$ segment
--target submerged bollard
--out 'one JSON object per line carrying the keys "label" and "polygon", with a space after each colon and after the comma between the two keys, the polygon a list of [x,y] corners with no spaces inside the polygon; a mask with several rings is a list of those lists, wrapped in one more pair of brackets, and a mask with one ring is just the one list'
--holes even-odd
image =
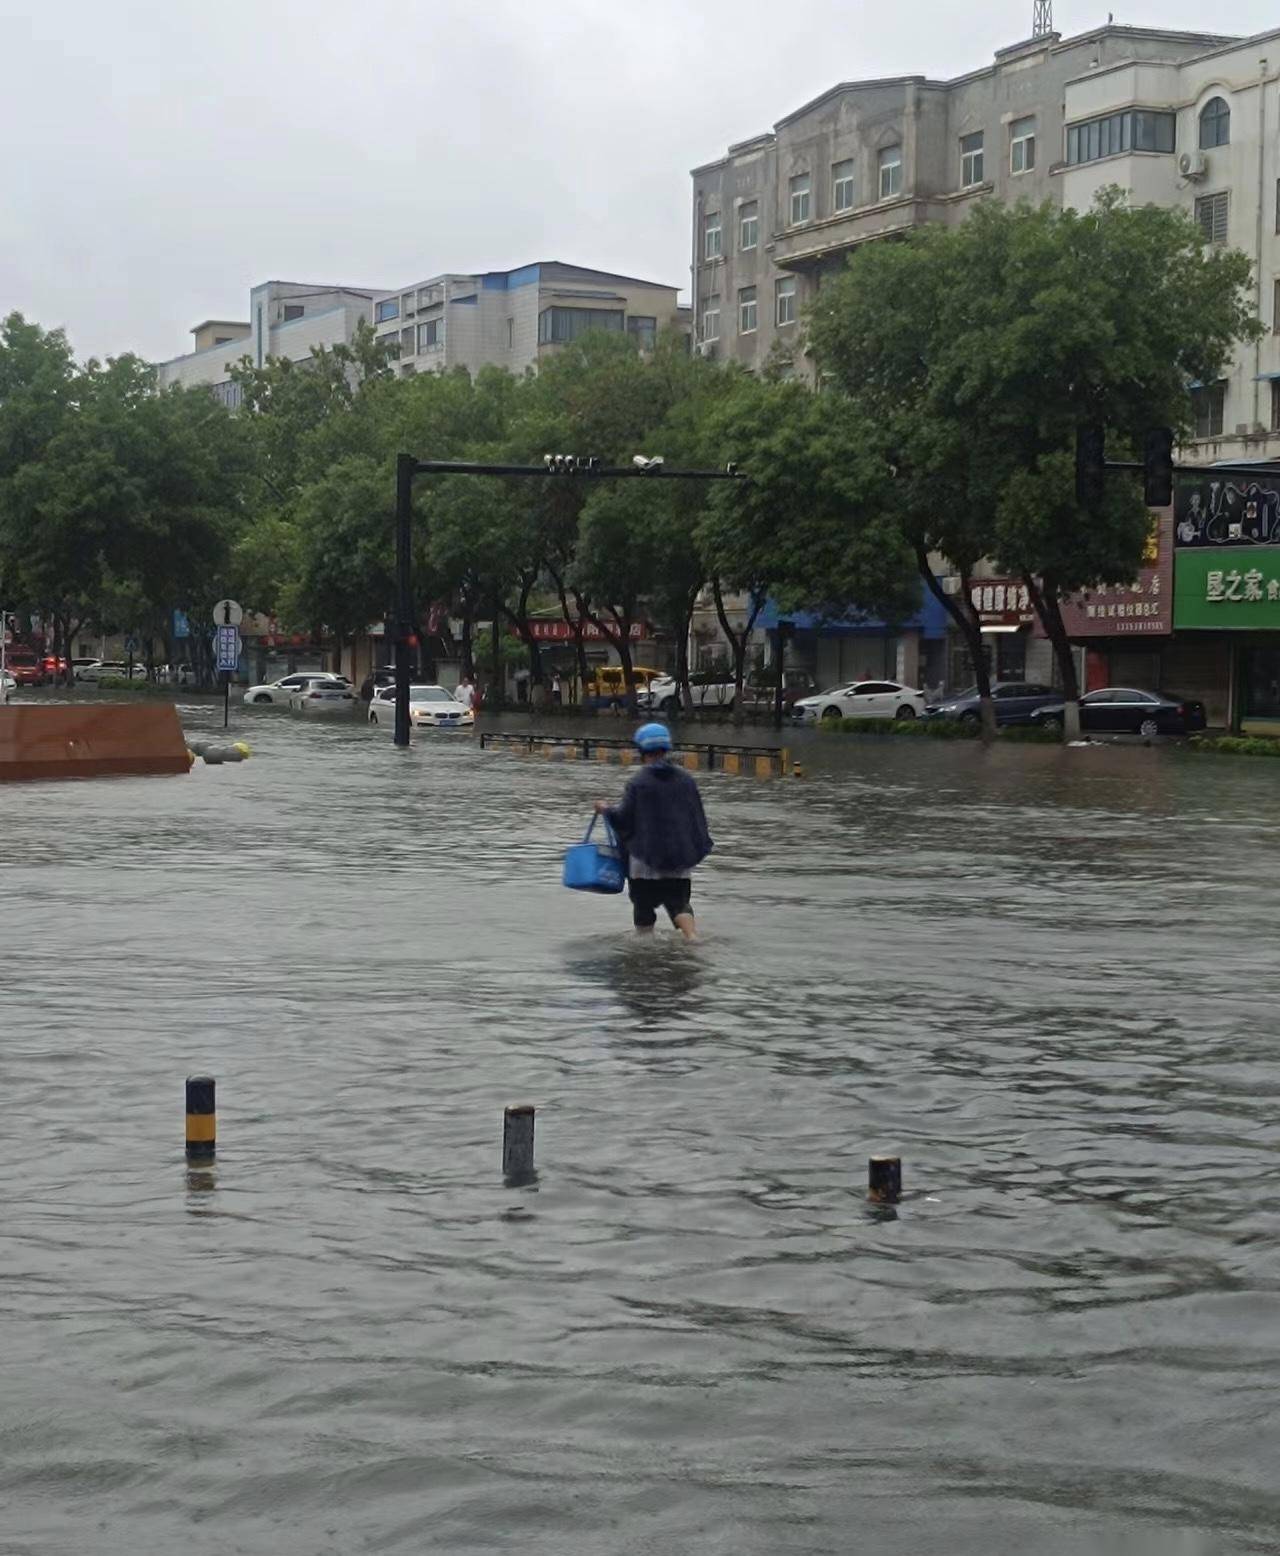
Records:
{"label": "submerged bollard", "polygon": [[868,1189],[868,1200],[879,1203],[895,1203],[900,1199],[902,1184],[901,1161],[899,1157],[878,1156],[869,1158]]}
{"label": "submerged bollard", "polygon": [[216,1135],[215,1078],[211,1076],[193,1076],[186,1079],[186,1154],[188,1161],[212,1162],[216,1153]]}
{"label": "submerged bollard", "polygon": [[507,1106],[504,1111],[502,1160],[503,1179],[507,1186],[520,1186],[535,1180],[534,1154],[535,1108],[531,1105]]}
{"label": "submerged bollard", "polygon": [[798,762],[793,765],[792,772],[794,778],[804,778],[804,770],[801,764]]}

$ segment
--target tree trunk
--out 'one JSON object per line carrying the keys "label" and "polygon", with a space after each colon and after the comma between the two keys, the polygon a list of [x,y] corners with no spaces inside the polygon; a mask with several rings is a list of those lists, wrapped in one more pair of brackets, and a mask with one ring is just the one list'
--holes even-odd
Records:
{"label": "tree trunk", "polygon": [[474,683],[475,677],[472,604],[468,601],[462,604],[461,609],[462,632],[461,646],[462,675]]}
{"label": "tree trunk", "polygon": [[750,635],[764,600],[764,592],[762,588],[753,591],[751,609],[741,634],[735,634],[729,622],[719,579],[713,577],[711,583],[717,615],[722,629],[729,641],[733,655],[734,667],[734,695],[732,709],[732,722],[737,727],[741,727],[745,720],[744,697],[745,667],[745,656]]}
{"label": "tree trunk", "polygon": [[492,644],[492,667],[491,665],[493,696],[499,702],[505,700],[505,687],[503,683],[501,645],[500,633],[501,629],[501,602],[495,598],[493,605],[493,616],[491,624]]}
{"label": "tree trunk", "polygon": [[700,587],[690,591],[686,597],[678,627],[676,675],[680,707],[687,712],[692,712],[693,703],[690,682],[690,671],[688,650],[692,616]]}
{"label": "tree trunk", "polygon": [[529,654],[530,693],[530,705],[543,705],[548,699],[540,645],[531,631],[528,621],[528,602],[535,580],[530,577],[522,582],[517,608],[514,612],[504,604],[503,610],[513,627],[517,636],[527,647]]}
{"label": "tree trunk", "polygon": [[973,668],[980,701],[981,732],[984,743],[990,743],[995,739],[997,727],[989,673],[979,619],[972,604],[971,583],[967,569],[961,568],[961,600],[947,594],[929,565],[927,547],[917,543],[915,550],[918,569],[927,587],[951,617],[964,638]]}
{"label": "tree trunk", "polygon": [[547,567],[556,586],[564,618],[572,629],[579,684],[579,699],[585,696],[587,684],[590,678],[590,671],[586,656],[585,643],[582,631],[583,613],[580,605],[576,614],[571,613],[563,576],[553,568]]}
{"label": "tree trunk", "polygon": [[1078,741],[1080,737],[1079,685],[1074,654],[1062,619],[1056,585],[1048,575],[1039,583],[1029,574],[1024,579],[1033,603],[1052,645],[1063,684],[1064,704],[1063,737],[1066,742]]}

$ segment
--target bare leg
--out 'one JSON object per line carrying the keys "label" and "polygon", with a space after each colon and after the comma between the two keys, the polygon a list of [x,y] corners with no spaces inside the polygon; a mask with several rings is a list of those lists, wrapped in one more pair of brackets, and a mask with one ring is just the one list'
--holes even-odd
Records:
{"label": "bare leg", "polygon": [[673,920],[675,927],[679,930],[685,941],[690,942],[698,940],[693,912],[686,911],[674,916]]}

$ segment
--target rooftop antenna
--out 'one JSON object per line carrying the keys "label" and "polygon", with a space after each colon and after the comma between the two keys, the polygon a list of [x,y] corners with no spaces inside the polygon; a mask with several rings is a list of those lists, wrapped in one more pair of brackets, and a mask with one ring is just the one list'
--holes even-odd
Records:
{"label": "rooftop antenna", "polygon": [[1036,38],[1046,36],[1052,33],[1053,29],[1052,8],[1052,0],[1033,0],[1033,18],[1032,37]]}

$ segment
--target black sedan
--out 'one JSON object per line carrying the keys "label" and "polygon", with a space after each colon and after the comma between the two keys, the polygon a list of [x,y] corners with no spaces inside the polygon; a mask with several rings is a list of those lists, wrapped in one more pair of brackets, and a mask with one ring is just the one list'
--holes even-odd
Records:
{"label": "black sedan", "polygon": [[[1041,684],[1009,681],[993,683],[991,689],[997,727],[1028,724],[1034,711],[1047,704],[1061,703],[1061,693]],[[976,724],[981,718],[980,700],[976,685],[926,710],[926,717],[951,719]]]}
{"label": "black sedan", "polygon": [[[1144,735],[1183,735],[1206,728],[1203,703],[1170,695],[1131,688],[1107,687],[1088,693],[1079,700],[1081,731],[1089,733],[1130,733]],[[1031,724],[1044,728],[1062,728],[1064,721],[1064,704],[1060,701],[1037,708],[1030,717]]]}

